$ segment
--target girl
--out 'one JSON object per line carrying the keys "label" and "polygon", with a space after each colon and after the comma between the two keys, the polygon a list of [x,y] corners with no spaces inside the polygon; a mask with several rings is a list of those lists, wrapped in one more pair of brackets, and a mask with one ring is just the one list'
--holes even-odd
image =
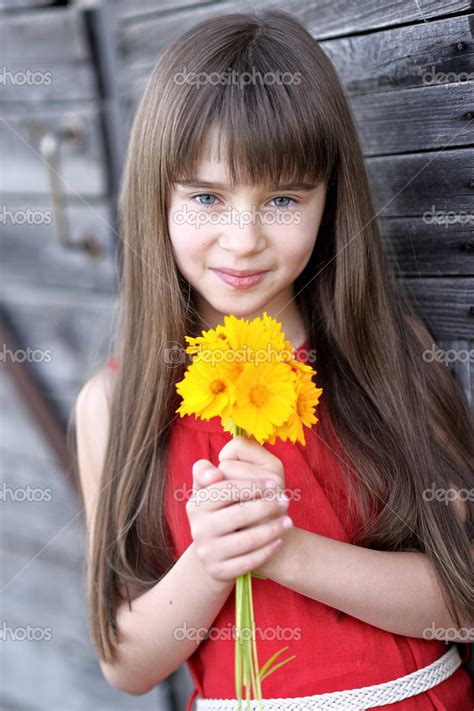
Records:
{"label": "girl", "polygon": [[[88,598],[91,632],[104,675],[112,685],[134,695],[146,693],[186,660],[196,686],[197,709],[235,709],[234,666],[235,577],[251,570],[267,577],[254,579],[253,591],[259,658],[264,661],[284,645],[295,657],[262,682],[264,699],[279,697],[278,709],[381,708],[471,711],[474,699],[469,675],[461,665],[473,628],[472,505],[474,451],[472,417],[460,391],[444,365],[422,357],[433,343],[396,278],[380,239],[362,157],[349,107],[334,67],[308,31],[289,13],[221,15],[191,28],[166,51],[152,73],[133,124],[120,197],[121,234],[125,245],[122,296],[123,309],[116,356],[83,387],[76,404],[79,469],[89,531]],[[298,358],[314,362],[323,391],[314,428],[306,428],[306,446],[279,441],[264,445],[224,432],[217,417],[207,421],[175,414],[180,401],[175,388],[188,364],[185,338],[222,323],[225,313],[251,319],[265,312],[278,319]],[[264,494],[274,485],[289,492],[289,503]],[[234,485],[231,501],[222,494],[230,479]]]}

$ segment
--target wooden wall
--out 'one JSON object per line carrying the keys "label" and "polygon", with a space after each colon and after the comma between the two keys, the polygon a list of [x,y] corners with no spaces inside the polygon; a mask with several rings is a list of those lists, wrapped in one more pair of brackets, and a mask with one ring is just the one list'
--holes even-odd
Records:
{"label": "wooden wall", "polygon": [[[82,3],[61,7],[36,7],[26,12],[3,12],[2,62],[13,75],[26,69],[51,74],[53,80],[34,87],[2,81],[0,135],[5,167],[0,173],[4,210],[0,218],[5,274],[4,300],[15,318],[23,338],[35,348],[54,347],[54,360],[36,365],[53,397],[67,410],[81,384],[99,364],[108,347],[109,319],[116,292],[114,198],[131,119],[154,63],[171,40],[197,22],[220,13],[278,7],[294,13],[303,20],[335,64],[348,91],[367,162],[382,229],[416,305],[440,348],[456,350],[447,358],[469,402],[473,402],[474,358],[466,356],[473,347],[474,319],[474,273],[472,144],[473,138],[472,16],[469,2],[463,0],[404,2],[309,2],[302,0],[239,2],[169,2],[121,0],[99,4],[98,18],[88,18]],[[78,240],[85,234],[93,235],[103,247],[103,255],[95,259],[79,249],[64,249],[54,235],[54,223],[13,225],[11,215],[29,208],[37,215],[52,210],[47,168],[38,149],[44,132],[78,125],[82,136],[77,142],[65,140],[60,149],[58,173],[66,199],[72,239]],[[112,45],[104,82],[104,57],[96,55],[105,42]]]}
{"label": "wooden wall", "polygon": [[[400,0],[390,3],[379,0],[315,0],[194,2],[190,0],[113,0],[55,4],[44,0],[1,1],[0,146],[3,160],[0,183],[3,194],[0,225],[3,265],[3,303],[16,324],[23,347],[53,351],[52,360],[30,365],[44,384],[49,398],[67,415],[83,382],[99,367],[107,353],[115,322],[117,285],[116,264],[118,239],[114,214],[117,183],[131,119],[152,68],[167,44],[193,24],[221,13],[278,8],[290,11],[303,20],[335,64],[349,95],[364,151],[382,229],[400,275],[438,346],[447,352],[448,365],[468,401],[474,406],[474,331],[473,142],[473,19],[469,0]],[[101,247],[101,255],[94,257],[80,248],[65,248],[56,237],[47,164],[40,150],[45,133],[66,131],[75,126],[80,139],[61,141],[57,169],[58,181],[64,194],[71,239],[77,242],[85,235],[93,236]],[[37,85],[24,85],[20,76],[27,70],[44,73],[45,79]],[[18,440],[18,455],[28,451],[29,443]]]}

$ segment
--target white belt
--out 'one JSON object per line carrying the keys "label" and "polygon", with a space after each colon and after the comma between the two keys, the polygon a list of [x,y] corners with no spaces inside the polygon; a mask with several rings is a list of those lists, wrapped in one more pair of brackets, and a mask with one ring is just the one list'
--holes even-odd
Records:
{"label": "white belt", "polygon": [[[290,709],[294,711],[312,711],[318,709],[333,709],[339,711],[362,711],[382,705],[389,704],[414,696],[435,686],[453,674],[463,662],[455,643],[446,653],[430,664],[409,674],[390,681],[374,685],[347,690],[293,698],[265,698],[260,702],[256,700],[241,700],[241,711],[258,711],[262,709],[266,711],[281,711]],[[206,699],[196,698],[196,711],[238,711],[238,699]]]}

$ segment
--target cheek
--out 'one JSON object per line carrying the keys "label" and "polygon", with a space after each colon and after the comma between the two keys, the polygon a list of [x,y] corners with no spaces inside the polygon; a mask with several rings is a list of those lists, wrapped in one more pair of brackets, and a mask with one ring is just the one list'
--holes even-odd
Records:
{"label": "cheek", "polygon": [[171,222],[169,225],[169,233],[174,257],[179,268],[185,275],[191,265],[196,268],[196,265],[202,264],[207,251],[208,242],[204,230],[197,229],[193,226],[184,224],[178,225]]}
{"label": "cheek", "polygon": [[292,271],[299,268],[302,262],[306,263],[309,259],[313,250],[315,242],[315,235],[314,231],[307,229],[298,229],[294,225],[292,230],[287,232],[278,242],[279,263],[287,266],[288,271]]}

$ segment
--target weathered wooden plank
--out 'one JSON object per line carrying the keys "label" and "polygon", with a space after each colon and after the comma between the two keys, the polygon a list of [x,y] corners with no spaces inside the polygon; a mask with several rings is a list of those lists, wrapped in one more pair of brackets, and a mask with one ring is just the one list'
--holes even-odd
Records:
{"label": "weathered wooden plank", "polygon": [[[25,404],[20,398],[9,378],[0,378],[0,393],[4,407],[4,413],[8,411],[8,417],[3,414],[1,426],[0,447],[2,452],[10,453],[20,460],[30,460],[39,461],[47,453],[49,461],[56,461],[55,453],[50,450],[39,429],[25,435],[24,418],[30,417]],[[50,386],[45,387],[45,396],[48,402],[62,418],[65,424],[71,412],[78,394],[83,383],[71,383],[62,381],[59,385],[55,384],[53,390]],[[63,478],[66,484],[67,477],[63,474]],[[8,381],[8,385],[3,382]]]}
{"label": "weathered wooden plank", "polygon": [[[13,381],[7,376],[7,372],[3,364],[0,370],[0,395],[3,405],[0,433],[0,446],[3,453],[11,452],[18,458],[38,460],[42,458],[52,459],[51,451],[47,447],[39,429],[32,427],[31,417],[23,401],[15,389]],[[2,467],[3,456],[0,463]],[[5,466],[3,470],[7,474]]]}
{"label": "weathered wooden plank", "polygon": [[394,28],[359,36],[323,41],[321,46],[335,64],[347,90],[351,94],[397,90],[425,86],[438,86],[451,83],[467,81],[470,75],[473,80],[473,61],[474,45],[471,27],[474,15],[465,15],[431,22]]}
{"label": "weathered wooden plank", "polygon": [[[2,686],[0,701],[1,709],[70,709],[74,711],[88,707],[104,709],[161,709],[169,711],[166,683],[142,697],[133,697],[122,693],[110,686],[104,678],[90,641],[87,625],[84,598],[84,560],[86,540],[80,501],[72,496],[65,479],[41,440],[34,456],[26,456],[27,444],[39,434],[36,427],[20,401],[3,368],[0,375],[0,390],[8,399],[8,421],[14,416],[16,428],[23,438],[23,449],[21,453],[3,447],[3,427],[2,432],[2,515],[0,519],[2,614],[6,635],[2,642]],[[22,633],[28,624],[35,629],[36,640],[17,641],[10,636]],[[28,670],[28,684],[24,683],[25,668]]]}
{"label": "weathered wooden plank", "polygon": [[49,195],[50,190],[49,186],[47,164],[40,153],[40,142],[42,135],[48,131],[57,131],[66,126],[77,123],[83,127],[83,137],[79,143],[65,141],[61,144],[59,154],[60,166],[58,172],[63,193],[87,200],[94,197],[104,197],[107,193],[107,183],[105,173],[105,161],[98,108],[80,103],[61,107],[38,105],[32,114],[31,108],[4,107],[0,119],[0,144],[2,152],[3,169],[0,173],[0,190],[6,195],[13,193],[25,194],[30,193]]}
{"label": "weathered wooden plank", "polygon": [[35,62],[32,68],[31,63],[18,59],[0,67],[0,75],[2,82],[2,102],[15,102],[19,104],[28,104],[30,112],[32,103],[56,101],[64,104],[69,101],[92,100],[97,98],[97,93],[93,69],[90,63],[72,64],[64,61],[58,64],[54,63]]}
{"label": "weathered wooden plank", "polygon": [[402,274],[413,276],[458,276],[467,275],[474,276],[474,262],[473,213],[462,215],[455,212],[437,214],[435,210],[429,208],[424,216],[417,218],[388,218],[380,220],[381,234],[393,252],[393,256],[400,268]]}
{"label": "weathered wooden plank", "polygon": [[430,332],[436,340],[474,340],[474,278],[463,278],[453,279],[441,278],[427,278],[401,279],[401,285],[405,287],[413,303],[422,317]]}
{"label": "weathered wooden plank", "polygon": [[171,42],[188,29],[199,22],[216,16],[222,13],[234,12],[235,2],[223,2],[196,6],[178,14],[172,13],[166,13],[162,15],[145,16],[136,21],[128,22],[119,25],[117,39],[119,56],[125,68],[136,63],[140,65],[153,65],[159,56]]}
{"label": "weathered wooden plank", "polygon": [[[356,0],[322,0],[316,3],[308,3],[304,0],[248,0],[244,2],[212,2],[209,16],[217,14],[235,12],[252,12],[268,9],[283,9],[301,18],[317,38],[337,37],[395,25],[422,22],[427,19],[452,15],[467,11],[471,8],[469,0],[419,0],[415,3],[408,0],[400,0],[388,4],[378,0],[371,0],[361,3]],[[155,0],[146,0],[139,4],[129,0],[118,0],[118,10],[122,17],[141,23],[151,23],[155,19],[160,19],[153,28],[156,33],[162,20],[167,26],[170,15],[175,24],[185,29],[196,22],[201,10],[193,1],[184,4],[179,0],[179,24],[171,12],[169,0],[165,0],[163,7]],[[168,28],[172,30],[173,21]]]}
{"label": "weathered wooden plank", "polygon": [[[117,709],[170,711],[166,682],[145,695],[138,697],[125,694],[109,685],[104,678],[90,641],[84,607],[82,564],[71,570],[64,562],[60,565],[51,564],[43,554],[30,563],[40,549],[40,542],[47,536],[46,542],[59,532],[45,520],[43,524],[43,536],[22,553],[10,547],[2,549],[2,559],[6,574],[12,577],[21,569],[28,566],[2,596],[2,618],[9,630],[7,640],[3,642],[2,668],[4,673],[1,701],[3,709],[66,709],[76,711],[89,707],[110,711]],[[27,625],[34,629],[36,635],[45,635],[43,640],[19,642],[11,639],[10,634],[21,634]],[[28,526],[30,522],[23,517],[8,520],[11,526]],[[76,535],[70,543],[71,547],[83,547],[80,538]],[[24,683],[25,668],[28,670],[28,684]]]}
{"label": "weathered wooden plank", "polygon": [[474,82],[412,89],[354,96],[351,102],[360,137],[363,151],[365,156],[414,152],[421,150],[441,148],[448,144],[451,149],[460,146],[472,145],[474,142],[473,97]]}
{"label": "weathered wooden plank", "polygon": [[[421,68],[430,68],[436,58],[439,71],[452,72],[468,71],[470,40],[468,17],[456,17],[443,21],[418,24],[360,37],[324,42],[323,46],[334,60],[350,90],[354,88],[367,90],[367,83],[387,83],[393,86],[393,82],[404,81],[404,71],[412,74],[412,80],[422,81]],[[64,65],[77,72],[78,80],[68,90],[80,93],[81,81],[85,84],[83,91],[90,88],[90,76],[81,76],[78,63],[90,60],[88,44],[83,30],[81,11],[76,7],[10,15],[3,18],[4,31],[0,57],[8,69],[16,64],[36,63],[30,69],[37,71],[50,71],[54,74],[49,90],[47,86],[41,86],[43,92],[57,90],[58,97],[64,82]],[[245,11],[245,4],[236,2],[194,3],[192,1],[168,5],[154,1],[146,3],[119,3],[118,11],[128,17],[134,14],[141,15],[144,25],[136,28],[137,23],[124,23],[122,31],[125,35],[123,46],[130,48],[126,55],[129,62],[134,60],[133,42],[126,42],[127,32],[137,36],[135,59],[142,65],[149,58],[149,65],[172,39],[194,23],[222,12]],[[266,1],[252,4],[251,10],[280,6],[309,22],[313,32],[318,39],[324,36],[324,26],[328,21],[334,31],[343,35],[353,31],[364,32],[363,20],[369,20],[370,29],[388,26],[393,23],[418,22],[421,18],[413,2],[399,2],[390,7],[377,2],[368,3],[362,8],[357,2],[345,3],[343,13],[338,6],[343,1],[332,3],[319,3],[311,8],[302,0],[294,2],[271,3]],[[424,4],[418,3],[425,17],[435,17],[440,14],[450,14],[469,9],[469,2],[455,3],[430,2]],[[347,30],[347,23],[351,21],[352,12],[352,23],[358,16],[361,23]],[[183,6],[188,12],[179,12],[179,23],[171,11],[179,10]],[[150,43],[147,47],[147,30],[150,30]],[[155,23],[149,13],[158,15]],[[377,14],[381,22],[373,25]],[[440,53],[443,61],[440,67]],[[414,52],[408,51],[412,45]]]}
{"label": "weathered wooden plank", "polygon": [[[83,548],[77,546],[78,538],[83,539],[83,523],[82,504],[74,495],[54,458],[48,452],[43,441],[39,456],[32,456],[25,451],[19,456],[20,451],[8,445],[4,448],[2,440],[1,450],[2,454],[3,479],[1,492],[2,500],[2,514],[9,519],[24,524],[2,531],[2,546],[25,556],[34,548],[41,549],[45,533],[45,520],[47,516],[49,530],[61,531],[64,527],[62,534],[42,553],[42,562],[47,562],[52,566],[62,566],[73,572],[82,564]],[[16,419],[17,428],[23,437],[23,448],[25,435],[28,430],[23,419],[27,414],[22,407],[22,419]],[[19,396],[13,394],[14,399]]]}
{"label": "weathered wooden plank", "polygon": [[[0,370],[0,395],[8,410],[8,417],[3,418],[0,441],[3,486],[0,543],[1,557],[2,619],[13,632],[29,624],[35,628],[51,628],[51,639],[13,643],[9,637],[3,641],[2,669],[4,673],[0,699],[1,709],[70,709],[74,711],[91,706],[106,711],[125,709],[170,711],[169,690],[173,685],[180,708],[184,708],[193,686],[187,669],[182,666],[168,679],[146,695],[135,697],[117,691],[105,681],[90,641],[85,615],[84,588],[84,560],[86,541],[81,501],[73,497],[65,479],[48,450],[5,370]],[[24,684],[24,669],[28,669],[28,684]],[[13,444],[8,435],[15,433]],[[56,586],[50,581],[61,581]]]}
{"label": "weathered wooden plank", "polygon": [[[147,16],[151,14],[162,14],[172,12],[188,11],[195,6],[202,4],[203,0],[142,0],[138,3],[134,0],[113,0],[120,21],[124,21],[139,17]],[[218,5],[222,4],[222,0],[205,0],[203,1]]]}
{"label": "weathered wooden plank", "polygon": [[73,284],[81,285],[84,290],[112,293],[117,289],[117,278],[115,270],[115,238],[112,225],[111,207],[107,202],[89,206],[83,204],[67,205],[66,214],[72,239],[77,242],[87,235],[94,236],[103,251],[101,257],[93,258],[82,250],[66,248],[59,241],[55,233],[54,217],[49,202],[31,197],[22,200],[12,197],[0,206],[0,222],[2,242],[2,259],[3,271],[16,281],[39,287],[59,287],[68,288]]}
{"label": "weathered wooden plank", "polygon": [[377,211],[382,217],[404,217],[421,216],[434,207],[435,211],[455,211],[460,214],[471,213],[474,193],[474,181],[471,167],[474,154],[472,149],[446,150],[442,151],[368,158],[367,164]]}
{"label": "weathered wooden plank", "polygon": [[37,11],[6,14],[2,17],[2,40],[0,48],[1,63],[8,66],[10,62],[16,62],[20,60],[30,65],[40,61],[45,64],[52,63],[58,67],[64,61],[72,65],[77,62],[90,61],[89,49],[86,36],[83,30],[82,19],[82,13],[78,4],[67,7],[59,8],[47,8]]}
{"label": "weathered wooden plank", "polygon": [[458,340],[449,341],[445,340],[441,340],[437,342],[437,346],[426,357],[429,359],[433,358],[442,362],[449,368],[459,385],[463,393],[466,400],[471,407],[474,407],[474,340]]}
{"label": "weathered wooden plank", "polygon": [[[334,63],[349,94],[388,91],[396,89],[441,85],[465,81],[472,77],[472,60],[474,43],[471,38],[471,26],[474,16],[468,15],[428,23],[418,24],[352,37],[321,41],[321,46]],[[138,97],[143,91],[154,63],[167,45],[166,39],[158,45],[159,51],[151,55],[146,52],[139,53],[134,57],[130,57],[123,67],[124,75],[121,81],[125,93]]]}
{"label": "weathered wooden plank", "polygon": [[36,8],[43,8],[47,6],[52,4],[55,0],[0,0],[0,10],[4,10],[15,11]]}
{"label": "weathered wooden plank", "polygon": [[72,285],[67,289],[39,289],[6,276],[2,281],[2,295],[4,307],[13,316],[23,350],[30,349],[26,356],[44,382],[59,389],[64,382],[70,383],[85,382],[103,363],[109,352],[117,315],[117,305],[114,295],[101,294],[81,289],[81,285]]}

